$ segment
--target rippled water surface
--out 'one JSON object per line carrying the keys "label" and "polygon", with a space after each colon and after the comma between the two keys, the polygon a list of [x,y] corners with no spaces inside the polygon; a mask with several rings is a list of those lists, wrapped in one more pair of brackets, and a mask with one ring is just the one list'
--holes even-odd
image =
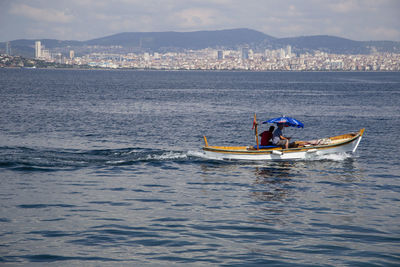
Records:
{"label": "rippled water surface", "polygon": [[[195,72],[32,70],[0,69],[0,265],[109,266],[225,266],[274,265],[309,266],[395,266],[400,264],[400,170],[399,164],[400,100],[400,73],[309,73]],[[340,134],[366,128],[366,133],[355,155],[338,155],[306,161],[262,162],[221,162],[199,157],[205,134],[212,145],[249,145],[255,142],[251,128],[254,111],[261,120],[283,115],[295,117],[306,125],[304,129],[285,129],[286,134],[298,139],[312,139]]]}

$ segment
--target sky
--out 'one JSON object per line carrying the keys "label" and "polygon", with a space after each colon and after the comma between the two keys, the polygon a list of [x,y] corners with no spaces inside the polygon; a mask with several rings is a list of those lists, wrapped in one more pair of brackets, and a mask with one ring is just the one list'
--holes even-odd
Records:
{"label": "sky", "polygon": [[376,40],[385,40],[400,41],[400,0],[0,0],[0,42],[21,39],[41,39],[78,40],[82,41],[106,36],[122,32],[146,32],[216,30],[240,28],[247,28],[259,31],[274,37],[292,37],[314,35],[331,35],[359,41]]}

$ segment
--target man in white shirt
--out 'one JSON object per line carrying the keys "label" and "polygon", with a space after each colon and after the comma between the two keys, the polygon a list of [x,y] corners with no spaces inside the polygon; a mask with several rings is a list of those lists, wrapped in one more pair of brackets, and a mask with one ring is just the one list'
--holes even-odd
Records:
{"label": "man in white shirt", "polygon": [[278,128],[274,131],[272,141],[273,144],[277,146],[282,146],[282,148],[288,149],[289,145],[289,142],[290,138],[288,137],[284,137],[282,133],[282,131],[285,125],[284,123],[278,123]]}

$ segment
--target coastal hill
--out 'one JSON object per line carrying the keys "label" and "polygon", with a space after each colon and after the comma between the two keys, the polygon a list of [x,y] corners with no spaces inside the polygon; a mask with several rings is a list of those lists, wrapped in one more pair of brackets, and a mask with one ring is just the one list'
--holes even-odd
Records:
{"label": "coastal hill", "polygon": [[[117,53],[138,52],[161,52],[189,50],[196,50],[205,48],[226,49],[239,49],[240,47],[247,46],[256,51],[265,51],[265,49],[277,49],[285,47],[288,45],[292,46],[292,52],[297,53],[311,52],[317,50],[334,54],[367,54],[375,52],[383,52],[400,53],[400,42],[390,41],[356,41],[339,37],[322,35],[318,36],[305,36],[285,38],[276,38],[258,31],[247,29],[232,29],[228,30],[184,32],[126,32],[86,41],[68,41],[49,39],[39,39],[45,47],[54,51],[62,53],[66,53],[70,50],[74,50],[77,55],[92,52],[113,52]],[[36,40],[23,40],[10,41],[13,55],[19,55],[29,57],[34,57],[34,44]],[[5,53],[5,43],[0,43],[0,53]]]}
{"label": "coastal hill", "polygon": [[133,46],[147,48],[151,50],[180,49],[191,49],[196,50],[209,47],[216,48],[233,48],[242,45],[257,43],[267,40],[273,41],[275,38],[254,30],[244,29],[236,29],[232,30],[208,31],[184,32],[133,32],[121,33],[105,37],[87,41],[85,44],[90,45],[96,45],[111,46],[109,45]]}

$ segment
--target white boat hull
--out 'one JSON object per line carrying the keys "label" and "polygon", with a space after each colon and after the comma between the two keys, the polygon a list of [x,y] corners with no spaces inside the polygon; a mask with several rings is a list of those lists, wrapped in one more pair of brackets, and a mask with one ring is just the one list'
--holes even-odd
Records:
{"label": "white boat hull", "polygon": [[363,128],[359,133],[354,135],[354,137],[343,140],[345,141],[334,143],[334,144],[314,146],[307,146],[299,148],[285,149],[278,148],[268,149],[259,149],[259,150],[240,147],[215,147],[206,145],[203,149],[204,157],[216,160],[229,160],[257,161],[280,160],[305,160],[309,159],[322,158],[327,155],[333,154],[354,153],[356,150],[362,138],[364,130]]}

